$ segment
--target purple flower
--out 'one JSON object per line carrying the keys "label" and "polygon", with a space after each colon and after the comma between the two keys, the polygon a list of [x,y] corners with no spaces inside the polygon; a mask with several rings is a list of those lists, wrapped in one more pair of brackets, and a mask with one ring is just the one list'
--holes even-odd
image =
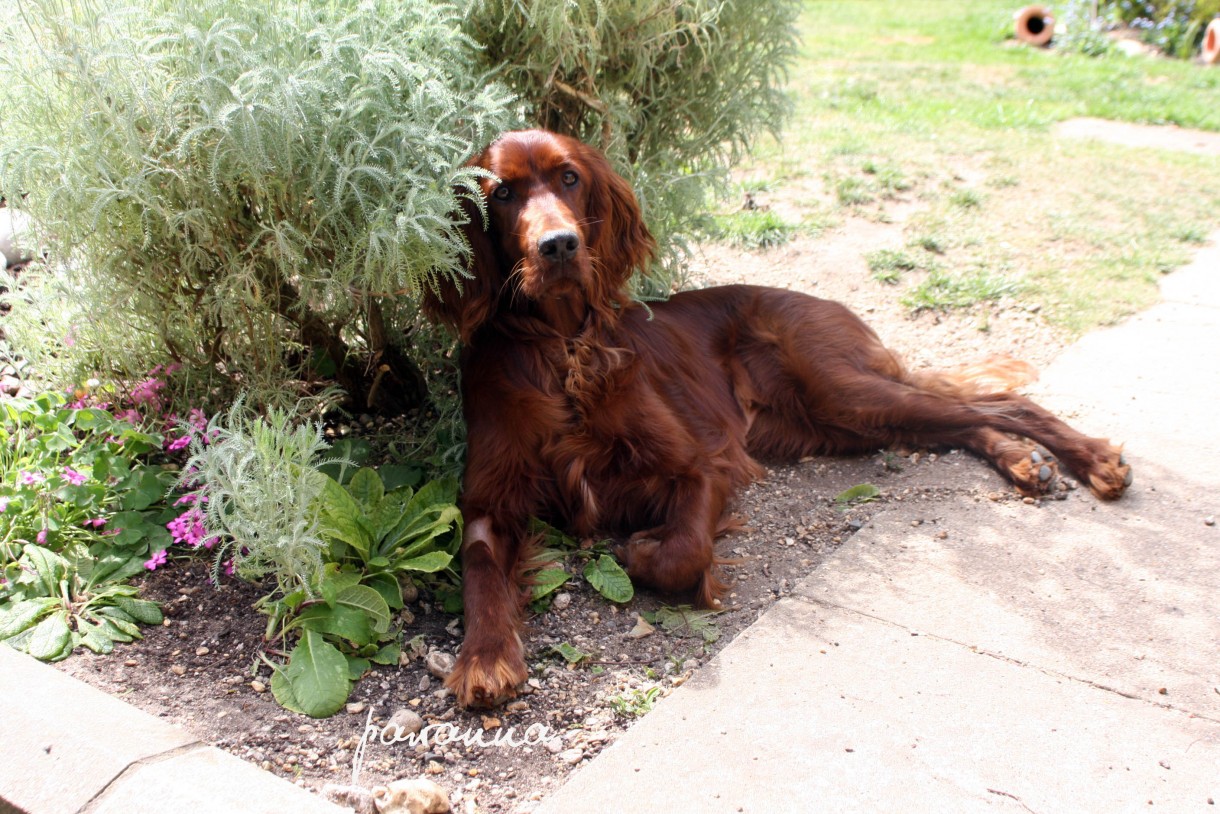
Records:
{"label": "purple flower", "polygon": [[228,576],[233,576],[235,569],[234,560],[231,558],[223,563],[224,573]]}
{"label": "purple flower", "polygon": [[144,567],[149,570],[155,570],[158,566],[163,565],[167,562],[167,554],[165,549],[163,549],[154,554],[150,560],[144,562]]}
{"label": "purple flower", "polygon": [[36,542],[40,545],[45,545],[47,541],[47,537],[48,529],[44,527],[40,530],[36,536]]}
{"label": "purple flower", "polygon": [[22,485],[35,485],[45,481],[45,477],[40,473],[23,471],[18,474],[18,483]]}
{"label": "purple flower", "polygon": [[9,497],[0,497],[0,513],[4,513],[7,509],[9,502]]}
{"label": "purple flower", "polygon": [[82,485],[88,480],[87,476],[69,467],[65,467],[63,471],[64,478],[70,485]]}

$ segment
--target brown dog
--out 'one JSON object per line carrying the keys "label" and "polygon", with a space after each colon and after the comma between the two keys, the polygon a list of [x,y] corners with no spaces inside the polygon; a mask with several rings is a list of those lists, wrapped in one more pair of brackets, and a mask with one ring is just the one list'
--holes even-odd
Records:
{"label": "brown dog", "polygon": [[[469,443],[461,506],[467,521],[462,548],[466,636],[456,669],[446,682],[462,705],[491,705],[511,696],[527,674],[519,631],[525,594],[521,578],[529,519],[536,515],[580,537],[603,533],[625,541],[617,551],[633,581],[665,591],[696,591],[699,603],[712,606],[725,588],[715,575],[713,545],[735,492],[761,473],[755,458],[794,460],[804,455],[862,453],[896,444],[965,447],[987,459],[1026,495],[1040,495],[1053,486],[1060,461],[1104,500],[1120,497],[1132,476],[1117,446],[1080,434],[1028,399],[1010,392],[986,392],[975,375],[908,371],[864,323],[841,304],[783,290],[731,285],[685,292],[647,309],[631,300],[626,287],[633,269],[647,263],[655,249],[631,189],[599,152],[573,139],[540,130],[507,133],[471,162],[496,176],[483,181],[489,225],[472,212],[470,280],[429,293],[425,305],[431,316],[456,328],[465,343],[460,368]],[[1020,363],[988,367],[987,376],[1013,379]]]}

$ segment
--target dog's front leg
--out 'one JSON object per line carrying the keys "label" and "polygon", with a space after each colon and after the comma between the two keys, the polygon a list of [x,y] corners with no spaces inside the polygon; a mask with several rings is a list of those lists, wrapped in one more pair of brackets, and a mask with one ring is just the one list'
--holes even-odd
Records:
{"label": "dog's front leg", "polygon": [[527,672],[520,635],[522,590],[514,581],[520,539],[510,531],[497,527],[489,516],[479,516],[466,525],[462,548],[463,591],[465,638],[455,669],[445,681],[460,705],[479,707],[494,706],[515,695],[517,687],[527,679]]}
{"label": "dog's front leg", "polygon": [[694,589],[696,602],[701,607],[717,607],[726,588],[716,575],[717,560],[713,548],[716,531],[721,525],[728,492],[726,485],[697,472],[674,480],[673,492],[669,495],[666,522],[659,527],[635,534],[615,550],[633,581],[667,592],[684,592]]}

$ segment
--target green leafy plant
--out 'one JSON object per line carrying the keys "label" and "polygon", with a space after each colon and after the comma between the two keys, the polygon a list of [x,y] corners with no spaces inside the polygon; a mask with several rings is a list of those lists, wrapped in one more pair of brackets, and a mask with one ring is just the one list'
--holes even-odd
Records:
{"label": "green leafy plant", "polygon": [[611,707],[622,717],[641,717],[652,710],[661,693],[661,686],[654,686],[646,688],[638,688],[625,691],[608,699]]}
{"label": "green leafy plant", "polygon": [[176,476],[159,466],[146,463],[147,454],[162,449],[163,437],[99,407],[70,403],[64,394],[49,391],[31,399],[5,398],[0,404],[0,565],[14,560],[19,546],[31,542],[78,560],[82,556],[137,564],[172,543],[165,524],[175,513],[165,507],[164,498]]}
{"label": "green leafy plant", "polygon": [[709,609],[697,610],[688,605],[673,606],[664,606],[653,612],[640,613],[642,618],[669,634],[685,638],[697,638],[706,644],[716,641],[721,635],[719,628],[714,622],[714,618],[720,611]]}
{"label": "green leafy plant", "polygon": [[564,561],[570,557],[584,563],[578,571],[590,585],[607,600],[620,604],[630,601],[634,595],[634,589],[629,577],[614,557],[607,553],[608,546],[605,541],[585,548],[559,530],[535,518],[531,523],[530,533],[540,538],[542,545],[533,562],[533,586],[531,599],[537,611],[544,609],[551,594],[567,583],[572,575],[564,566]]}
{"label": "green leafy plant", "polygon": [[96,560],[86,555],[70,559],[33,543],[21,546],[21,557],[3,567],[4,581],[0,588],[0,642],[43,660],[54,661],[65,658],[81,645],[101,655],[111,652],[116,642],[129,642],[141,637],[139,624],[160,624],[163,615],[156,603],[138,598],[136,587],[119,583],[141,570],[142,565],[120,557],[103,557]]}
{"label": "green leafy plant", "polygon": [[[346,701],[353,683],[374,664],[397,664],[402,632],[392,626],[393,614],[405,608],[401,580],[446,573],[451,586],[458,580],[451,566],[461,539],[462,519],[456,504],[457,482],[451,478],[429,482],[416,490],[404,482],[388,490],[381,474],[369,467],[355,468],[346,458],[329,456],[321,428],[272,407],[265,416],[255,416],[240,401],[229,412],[214,417],[206,432],[209,443],[195,442],[182,486],[195,487],[206,509],[200,517],[207,532],[219,538],[216,563],[229,557],[238,576],[251,580],[273,575],[276,587],[256,605],[268,616],[267,637],[270,642],[293,642],[286,663],[271,662],[273,694],[284,707],[316,717],[332,715]],[[391,470],[395,483],[414,479],[408,467]]]}

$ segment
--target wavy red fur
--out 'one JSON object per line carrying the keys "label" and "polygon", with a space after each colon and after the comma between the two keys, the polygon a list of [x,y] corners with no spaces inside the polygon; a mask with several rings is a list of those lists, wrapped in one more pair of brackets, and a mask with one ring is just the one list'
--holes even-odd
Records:
{"label": "wavy red fur", "polygon": [[1029,367],[1007,359],[953,372],[909,372],[864,323],[841,304],[783,290],[738,285],[683,292],[648,309],[630,300],[626,286],[634,269],[648,263],[655,249],[630,188],[599,152],[567,137],[541,131],[508,133],[471,161],[496,177],[484,181],[488,227],[472,206],[467,234],[471,246],[470,279],[429,293],[424,304],[430,315],[456,329],[465,343],[461,360],[468,452],[461,504],[467,521],[463,552],[466,640],[449,684],[462,705],[493,705],[511,696],[526,674],[520,631],[528,521],[535,515],[579,536],[608,535],[621,541],[616,550],[634,581],[667,592],[692,592],[701,605],[715,604],[725,588],[717,577],[713,540],[729,523],[728,512],[736,492],[762,472],[755,459],[794,460],[804,455],[862,453],[893,445],[966,447],[989,460],[1026,495],[1050,489],[1060,461],[1102,498],[1117,498],[1131,479],[1120,450],[1103,440],[1085,437],[1009,387],[1028,378]]}

